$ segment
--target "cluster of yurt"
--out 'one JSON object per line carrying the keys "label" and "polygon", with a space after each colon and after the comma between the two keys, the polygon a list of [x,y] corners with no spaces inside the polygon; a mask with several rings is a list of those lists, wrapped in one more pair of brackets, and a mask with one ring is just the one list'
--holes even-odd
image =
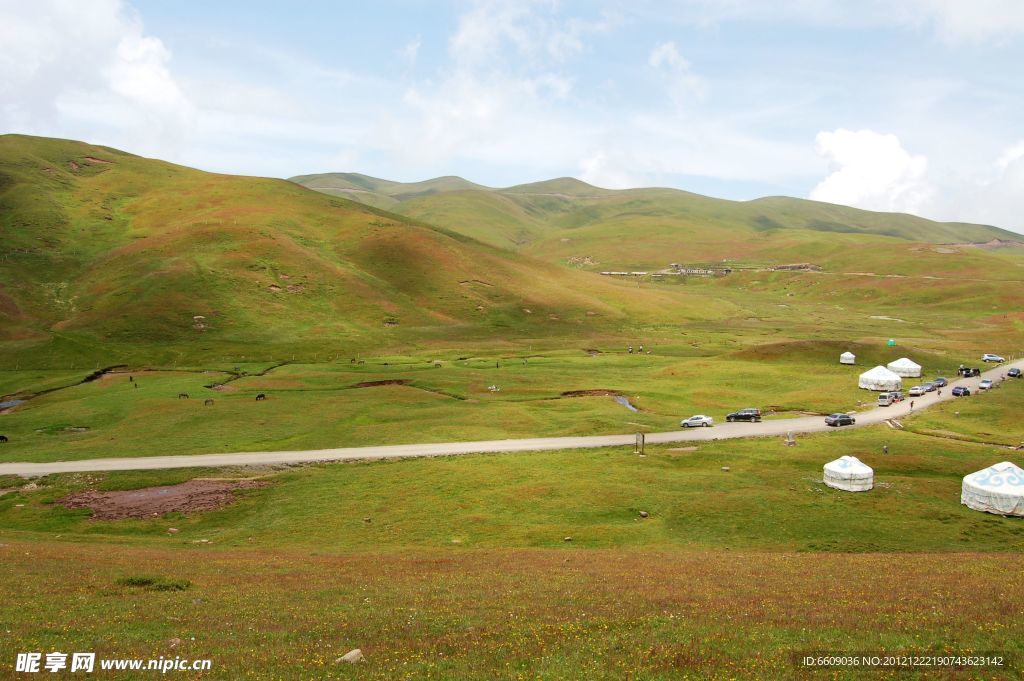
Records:
{"label": "cluster of yurt", "polygon": [[860,388],[869,390],[880,391],[893,391],[902,389],[902,379],[900,375],[883,366],[879,365],[865,372],[860,375],[858,384]]}
{"label": "cluster of yurt", "polygon": [[843,456],[824,465],[823,481],[825,485],[836,489],[854,492],[871,490],[873,486],[873,469],[868,466],[855,457],[851,456]]}
{"label": "cluster of yurt", "polygon": [[962,484],[961,503],[975,510],[1006,516],[1024,517],[1024,470],[1010,462],[1002,462],[964,477]]}
{"label": "cluster of yurt", "polygon": [[904,357],[891,362],[887,365],[887,369],[901,377],[912,378],[920,377],[922,373],[922,367],[908,358]]}
{"label": "cluster of yurt", "polygon": [[[1024,517],[1024,469],[1011,462],[1002,462],[963,477],[961,503],[971,509],[1003,516]],[[839,490],[853,492],[870,491],[873,487],[873,469],[853,456],[843,456],[823,466],[823,481],[826,486]]]}
{"label": "cluster of yurt", "polygon": [[[1002,462],[963,477],[961,503],[972,509],[1004,516],[1024,517],[1024,470],[1011,462]],[[872,490],[873,486],[873,469],[853,456],[843,456],[823,466],[823,481],[826,486],[839,490],[855,492]],[[922,376],[922,366],[906,357],[891,361],[887,366],[879,365],[859,375],[859,388],[881,391],[901,390],[903,378],[916,378]],[[840,364],[851,365],[856,364],[856,356],[850,352],[844,352],[839,357]],[[896,343],[891,339],[888,344],[891,348]]]}

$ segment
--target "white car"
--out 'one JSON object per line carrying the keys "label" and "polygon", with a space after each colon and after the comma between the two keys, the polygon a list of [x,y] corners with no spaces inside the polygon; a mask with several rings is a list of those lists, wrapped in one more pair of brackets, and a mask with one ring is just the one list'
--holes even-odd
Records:
{"label": "white car", "polygon": [[687,428],[694,427],[708,427],[713,426],[713,418],[705,415],[694,415],[680,422],[681,427]]}
{"label": "white car", "polygon": [[1004,357],[995,354],[987,353],[981,357],[983,362],[989,362],[1002,363],[1006,361]]}
{"label": "white car", "polygon": [[991,389],[993,385],[993,381],[990,379],[983,379],[979,384],[979,390],[986,390]]}
{"label": "white car", "polygon": [[922,396],[926,392],[924,386],[914,386],[908,391],[908,395],[912,397]]}

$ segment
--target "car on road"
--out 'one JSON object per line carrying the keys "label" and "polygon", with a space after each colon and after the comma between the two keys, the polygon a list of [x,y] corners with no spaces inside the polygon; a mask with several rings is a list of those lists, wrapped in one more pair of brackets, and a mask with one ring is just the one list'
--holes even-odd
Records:
{"label": "car on road", "polygon": [[1019,378],[1023,375],[1020,369],[1016,367],[1010,368],[1007,373],[1007,376]]}
{"label": "car on road", "polygon": [[990,379],[984,379],[979,383],[978,390],[987,390],[993,388],[993,381]]}
{"label": "car on road", "polygon": [[989,353],[985,353],[981,358],[983,362],[989,362],[1002,363],[1006,361],[1004,357],[994,354]]}
{"label": "car on road", "polygon": [[914,397],[921,396],[925,394],[925,387],[919,385],[919,386],[912,386],[908,392],[908,396]]}
{"label": "car on road", "polygon": [[825,424],[829,426],[836,427],[847,425],[854,425],[856,422],[854,418],[850,415],[845,413],[835,413],[825,417]]}
{"label": "car on road", "polygon": [[761,420],[761,410],[756,408],[746,408],[726,415],[726,421],[731,422],[739,421],[760,422]]}
{"label": "car on road", "polygon": [[899,391],[890,391],[888,392],[880,393],[877,400],[878,406],[890,406],[891,404],[903,401],[904,397],[903,393]]}
{"label": "car on road", "polygon": [[971,392],[969,388],[962,386],[957,386],[952,389],[952,395],[956,397],[966,396],[970,396]]}
{"label": "car on road", "polygon": [[695,415],[680,421],[680,426],[685,428],[696,427],[709,427],[713,426],[713,418],[705,415]]}
{"label": "car on road", "polygon": [[931,382],[938,387],[944,387],[948,385],[948,379],[944,377],[937,377]]}
{"label": "car on road", "polygon": [[925,392],[932,392],[936,390],[938,386],[935,385],[934,382],[927,382],[923,383],[921,387],[923,388]]}

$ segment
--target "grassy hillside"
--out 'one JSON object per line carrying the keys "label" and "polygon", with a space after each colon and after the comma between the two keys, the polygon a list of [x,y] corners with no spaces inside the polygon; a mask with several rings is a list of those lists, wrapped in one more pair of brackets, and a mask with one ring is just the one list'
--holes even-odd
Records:
{"label": "grassy hillside", "polygon": [[729,304],[698,301],[691,293],[646,291],[532,259],[514,256],[451,231],[278,180],[210,174],[109,149],[68,141],[7,135],[0,138],[0,338],[7,356],[43,353],[52,368],[58,358],[116,357],[122,348],[152,347],[158,353],[194,354],[201,349],[239,357],[245,346],[330,349],[446,335],[495,337],[571,335],[582,329],[613,329],[637,317],[667,310],[680,318],[708,319],[730,312]]}
{"label": "grassy hillside", "polygon": [[[672,262],[699,263],[730,261],[734,263],[766,265],[810,261],[837,271],[849,271],[855,264],[877,266],[896,274],[907,267],[894,261],[907,255],[919,263],[910,269],[923,272],[926,266],[975,271],[992,262],[986,253],[964,245],[999,240],[1024,242],[1021,236],[992,226],[933,222],[913,215],[871,212],[837,205],[783,197],[772,197],[746,202],[722,200],[671,189],[636,189],[615,191],[597,188],[570,177],[500,189],[468,188],[459,183],[452,189],[439,191],[441,180],[407,186],[377,181],[373,190],[389,199],[389,209],[443,226],[494,245],[592,269],[658,269]],[[294,180],[318,190],[334,176],[302,176]],[[433,192],[416,191],[417,186],[438,183]],[[958,244],[937,251],[921,244]]]}

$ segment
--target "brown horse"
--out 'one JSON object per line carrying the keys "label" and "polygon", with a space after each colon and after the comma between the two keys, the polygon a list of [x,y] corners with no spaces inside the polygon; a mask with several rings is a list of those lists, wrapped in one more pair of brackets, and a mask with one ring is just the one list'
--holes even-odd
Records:
{"label": "brown horse", "polygon": [[214,400],[212,399],[206,399],[204,402],[204,406],[213,406],[214,404]]}
{"label": "brown horse", "polygon": [[187,393],[179,393],[178,395],[178,399],[189,399],[189,394]]}

